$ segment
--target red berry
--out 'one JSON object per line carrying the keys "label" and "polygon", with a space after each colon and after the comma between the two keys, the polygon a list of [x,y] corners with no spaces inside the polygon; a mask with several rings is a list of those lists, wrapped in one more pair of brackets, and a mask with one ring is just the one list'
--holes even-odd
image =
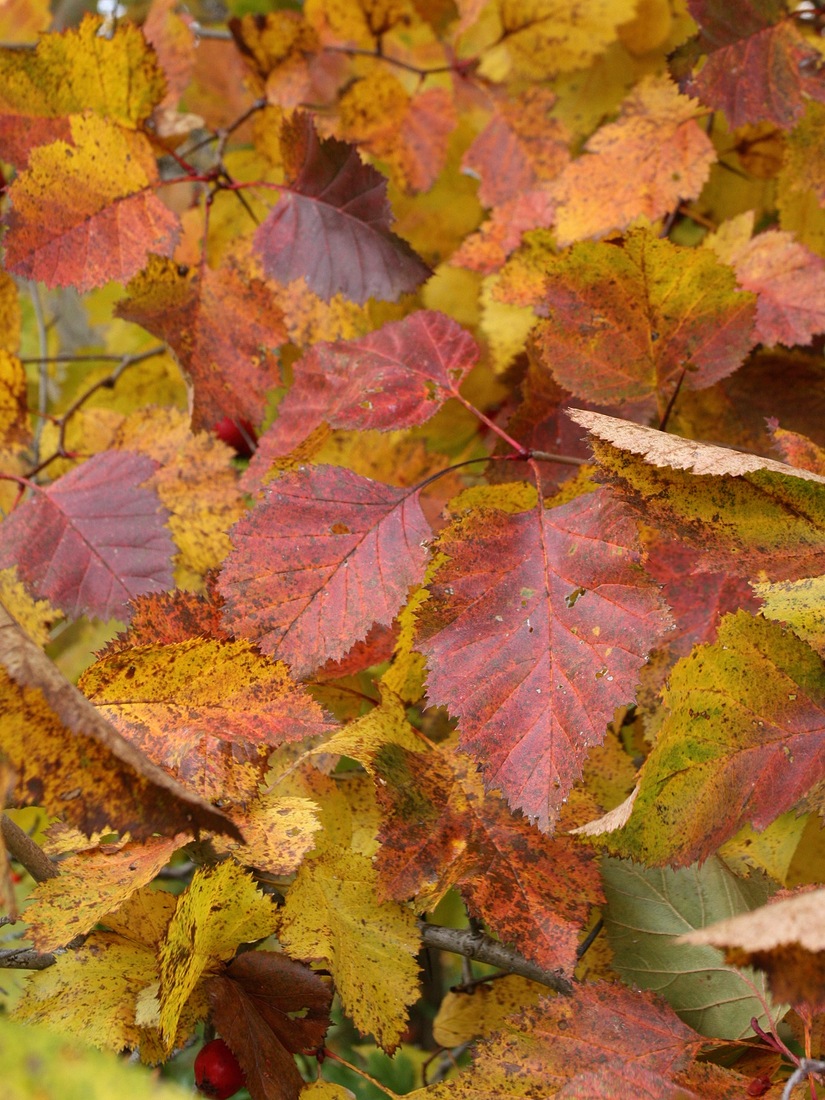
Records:
{"label": "red berry", "polygon": [[216,436],[236,451],[239,457],[248,458],[255,452],[257,441],[257,435],[252,425],[245,419],[235,420],[226,416],[216,423],[213,430]]}
{"label": "red berry", "polygon": [[223,1039],[215,1039],[204,1045],[199,1052],[194,1062],[195,1082],[201,1093],[216,1100],[225,1100],[233,1095],[246,1084],[245,1075],[234,1054]]}

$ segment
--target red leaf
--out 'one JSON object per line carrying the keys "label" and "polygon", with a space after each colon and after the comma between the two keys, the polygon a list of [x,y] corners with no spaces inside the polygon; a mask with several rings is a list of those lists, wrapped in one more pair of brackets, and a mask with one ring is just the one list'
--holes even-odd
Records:
{"label": "red leaf", "polygon": [[439,549],[449,556],[448,564],[439,571],[430,604],[424,610],[430,636],[418,644],[428,658],[430,703],[445,706],[460,719],[461,746],[481,764],[488,787],[501,789],[511,806],[520,808],[546,830],[555,822],[560,805],[579,776],[587,748],[600,743],[615,707],[632,699],[640,667],[668,620],[652,584],[637,564],[634,526],[623,506],[600,490],[553,509],[512,514],[482,509],[456,521],[439,540]]}
{"label": "red leaf", "polygon": [[278,418],[262,439],[253,468],[268,469],[275,458],[289,453],[324,421],[333,428],[394,430],[421,424],[435,414],[447,398],[458,395],[458,388],[478,359],[478,348],[473,338],[455,321],[439,312],[419,311],[399,322],[391,323],[358,340],[316,344],[294,367],[295,382],[279,407]]}
{"label": "red leaf", "polygon": [[0,529],[0,568],[16,565],[22,578],[33,591],[73,617],[86,613],[102,618],[129,618],[128,602],[137,595],[169,589],[173,583],[171,560],[175,548],[165,524],[166,514],[153,491],[140,487],[153,473],[154,463],[148,458],[124,450],[99,453],[46,489],[36,488],[34,496],[10,515]]}
{"label": "red leaf", "polygon": [[403,902],[425,892],[428,899],[454,885],[459,888],[472,916],[483,919],[506,942],[518,943],[520,951],[546,969],[559,969],[570,975],[575,967],[577,940],[593,906],[602,902],[599,868],[591,853],[567,837],[542,837],[521,815],[512,814],[498,795],[484,792],[475,769],[463,755],[442,753],[435,745],[428,751],[414,752],[389,743],[377,753],[372,765],[381,780],[376,790],[386,818],[376,861],[384,890]]}
{"label": "red leaf", "polygon": [[[694,0],[688,7],[703,29],[702,38],[713,49],[700,72],[686,83],[685,90],[709,106],[724,111],[731,128],[764,121],[772,122],[784,129],[792,129],[803,114],[807,97],[825,100],[825,87],[820,70],[821,58],[779,6],[772,12],[755,12],[753,4],[732,6],[726,0]],[[773,23],[774,16],[782,21]]]}
{"label": "red leaf", "polygon": [[388,626],[405,600],[409,587],[423,578],[430,529],[420,509],[418,490],[398,489],[359,476],[346,469],[322,466],[302,469],[281,478],[268,489],[265,497],[232,531],[234,549],[227,560],[219,587],[226,602],[225,621],[230,629],[258,643],[263,651],[289,663],[296,678],[307,675],[328,660],[341,658],[377,622]]}
{"label": "red leaf", "polygon": [[266,274],[284,283],[304,277],[313,292],[328,301],[338,292],[361,304],[371,297],[392,300],[415,289],[428,277],[429,269],[403,240],[390,231],[392,213],[387,196],[387,180],[372,167],[362,163],[355,147],[333,139],[319,140],[309,115],[297,115],[292,126],[292,137],[299,142],[303,160],[295,179],[255,234],[254,248],[260,254]]}

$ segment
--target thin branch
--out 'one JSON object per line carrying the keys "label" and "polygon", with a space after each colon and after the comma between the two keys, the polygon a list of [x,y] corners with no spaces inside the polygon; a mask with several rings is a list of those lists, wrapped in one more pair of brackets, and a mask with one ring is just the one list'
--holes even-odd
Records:
{"label": "thin branch", "polygon": [[32,948],[20,948],[0,951],[0,968],[13,969],[44,970],[56,963],[56,956],[52,953],[41,953]]}
{"label": "thin branch", "polygon": [[58,876],[59,870],[57,866],[43,851],[28,834],[7,815],[3,813],[0,823],[3,841],[10,856],[24,867],[34,880],[39,883]]}
{"label": "thin branch", "polygon": [[494,966],[537,982],[561,994],[570,995],[573,988],[572,984],[558,972],[548,971],[525,958],[517,952],[480,932],[442,927],[419,921],[418,925],[422,935],[422,942],[427,947],[460,955]]}

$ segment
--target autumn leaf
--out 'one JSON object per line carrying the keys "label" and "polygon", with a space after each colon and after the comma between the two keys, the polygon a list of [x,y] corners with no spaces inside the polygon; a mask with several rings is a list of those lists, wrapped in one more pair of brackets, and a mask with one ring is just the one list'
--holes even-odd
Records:
{"label": "autumn leaf", "polygon": [[76,936],[85,934],[121,905],[133,893],[152,881],[178,848],[182,847],[191,839],[191,835],[181,834],[170,838],[152,837],[141,843],[130,842],[114,849],[99,847],[72,855],[61,861],[59,876],[39,884],[32,904],[26,909],[31,939],[40,951],[51,951],[64,946]]}
{"label": "autumn leaf", "polygon": [[809,344],[814,335],[825,327],[825,263],[793,238],[792,234],[773,230],[751,237],[753,213],[735,218],[706,241],[722,261],[734,266],[739,286],[758,295],[754,338],[768,345],[780,343],[788,346]]}
{"label": "autumn leaf", "polygon": [[615,40],[617,26],[633,17],[635,10],[632,0],[602,0],[593,7],[580,10],[557,4],[550,0],[541,0],[527,5],[511,4],[504,0],[489,0],[485,3],[460,3],[461,29],[479,52],[483,51],[480,68],[482,75],[496,81],[504,81],[510,78],[546,79],[550,76],[587,67]]}
{"label": "autumn leaf", "polygon": [[229,260],[216,270],[205,265],[198,271],[190,271],[158,256],[152,257],[146,269],[126,287],[129,297],[118,304],[118,315],[141,325],[170,345],[193,388],[192,429],[211,428],[225,416],[258,424],[263,416],[267,391],[279,383],[280,375],[274,350],[287,340],[282,313],[263,281],[249,277]]}
{"label": "autumn leaf", "polygon": [[253,467],[262,470],[276,458],[289,453],[323,422],[334,428],[365,430],[394,430],[420,424],[434,415],[449,397],[458,397],[460,386],[478,359],[479,349],[472,337],[453,320],[438,312],[421,310],[398,322],[390,323],[361,339],[317,344],[293,366],[294,383],[280,405],[275,423],[262,437]]}
{"label": "autumn leaf", "polygon": [[622,245],[581,243],[548,264],[543,277],[543,296],[536,310],[545,317],[533,332],[539,363],[566,389],[595,404],[612,405],[655,397],[663,409],[682,379],[688,388],[702,389],[737,370],[754,341],[755,297],[737,290],[735,274],[701,249],[682,249],[642,229],[630,233]]}
{"label": "autumn leaf", "polygon": [[[109,918],[110,931],[94,931],[79,948],[59,956],[59,961],[45,973],[39,982],[30,982],[15,1012],[15,1017],[30,1024],[44,1024],[55,1032],[72,1035],[82,1042],[119,1053],[125,1048],[138,1048],[149,1039],[148,1030],[136,1021],[136,1005],[141,994],[157,980],[156,946],[174,911],[175,901],[171,895],[147,887],[132,896],[121,909],[119,918]],[[146,1062],[153,1061],[146,1047]],[[185,1030],[179,1037],[185,1041]]]}
{"label": "autumn leaf", "polygon": [[754,455],[687,440],[612,417],[573,409],[570,417],[590,432],[591,446],[604,475],[630,501],[663,530],[702,550],[702,569],[733,571],[749,577],[761,569],[773,581],[820,573],[825,517],[824,479],[816,474]]}
{"label": "autumn leaf", "polygon": [[[428,276],[428,269],[403,240],[390,231],[391,211],[386,196],[386,181],[375,169],[362,163],[355,147],[333,139],[319,139],[309,116],[297,114],[287,138],[295,147],[296,172],[292,183],[283,191],[277,205],[255,233],[254,246],[267,275],[284,283],[304,277],[310,289],[327,301],[339,292],[359,303],[371,297],[395,301],[402,293],[414,291]],[[316,241],[316,249],[306,249],[306,240]]]}
{"label": "autumn leaf", "polygon": [[328,660],[340,658],[377,623],[389,624],[404,601],[409,587],[422,579],[430,530],[420,508],[417,491],[397,490],[342,469],[320,466],[300,469],[273,482],[262,501],[232,530],[234,549],[223,570],[220,590],[226,602],[225,620],[229,628],[258,643],[263,651],[287,662],[296,678],[306,675]]}
{"label": "autumn leaf", "polygon": [[771,3],[743,6],[727,10],[725,5],[708,0],[691,0],[689,7],[701,26],[700,44],[709,53],[702,69],[686,82],[687,90],[709,106],[724,111],[732,128],[766,119],[785,129],[791,129],[803,114],[806,98],[825,100],[825,90],[816,49],[806,41],[794,21],[784,18],[784,9]]}
{"label": "autumn leaf", "polygon": [[[381,847],[375,861],[383,893],[400,901],[414,899],[416,907],[432,911],[451,887],[458,887],[471,915],[484,920],[506,942],[518,943],[525,954],[545,969],[573,973],[578,934],[601,895],[597,870],[588,852],[562,838],[553,840],[539,835],[521,815],[511,813],[499,796],[485,792],[475,767],[463,756],[427,746],[410,727],[399,699],[384,691],[380,705],[332,737],[323,748],[359,760],[373,776],[384,819],[380,833]],[[523,899],[517,907],[508,903],[514,896]]]}
{"label": "autumn leaf", "polygon": [[131,743],[207,800],[245,801],[254,796],[264,773],[269,752],[280,743],[324,732],[330,725],[317,703],[290,679],[283,664],[270,662],[246,642],[196,638],[164,646],[145,646],[106,656],[82,675],[80,685],[85,694]]}
{"label": "autumn leaf", "polygon": [[672,670],[664,697],[667,712],[654,747],[644,765],[630,819],[621,831],[611,835],[611,848],[650,865],[683,866],[705,858],[747,823],[760,830],[798,802],[823,777],[821,741],[825,726],[825,704],[820,659],[804,642],[774,623],[739,612],[726,617],[720,625],[716,644],[697,647]]}
{"label": "autumn leaf", "polygon": [[122,126],[134,129],[148,118],[163,95],[164,81],[155,56],[138,28],[125,22],[119,23],[111,35],[100,34],[102,19],[87,12],[78,27],[59,34],[42,34],[34,50],[0,50],[0,130],[8,144],[3,153],[19,167],[24,167],[33,146],[68,138],[70,131],[68,116],[91,111]]}
{"label": "autumn leaf", "polygon": [[19,175],[8,191],[11,207],[6,219],[6,262],[9,270],[22,277],[41,280],[51,287],[73,285],[83,292],[112,280],[127,282],[145,264],[150,252],[167,255],[174,249],[179,233],[178,219],[153,192],[159,177],[151,147],[145,135],[119,127],[97,116],[77,114],[70,117],[70,141],[56,141],[32,150],[27,169]]}
{"label": "autumn leaf", "polygon": [[[279,939],[292,957],[321,959],[330,970],[347,1013],[361,1033],[372,1033],[380,1046],[391,1054],[397,1045],[406,1024],[406,1009],[416,999],[418,967],[415,960],[419,939],[413,912],[395,902],[378,899],[377,873],[366,855],[338,846],[329,846],[326,851],[303,864],[288,895],[279,929]],[[388,974],[394,975],[391,983],[386,980]]]}
{"label": "autumn leaf", "polygon": [[171,587],[171,538],[164,525],[165,516],[154,493],[140,486],[150,478],[155,466],[150,460],[129,452],[110,452],[95,456],[47,488],[34,487],[33,495],[4,522],[0,535],[0,567],[17,566],[19,574],[33,592],[73,616],[87,612],[102,618],[128,617],[128,603],[134,596]]}
{"label": "autumn leaf", "polygon": [[3,714],[2,749],[15,771],[14,799],[21,805],[38,804],[89,835],[111,827],[139,841],[159,831],[170,835],[203,827],[237,836],[237,828],[209,804],[183,788],[120,736],[13,621],[4,608],[0,608],[0,663],[3,667],[0,706]]}
{"label": "autumn leaf", "polygon": [[588,748],[599,743],[616,706],[633,698],[640,667],[668,620],[653,589],[639,566],[632,523],[622,507],[600,492],[555,508],[536,507],[514,515],[482,507],[456,519],[440,537],[436,549],[449,560],[439,571],[422,614],[424,626],[418,647],[428,658],[428,696],[431,703],[445,706],[460,719],[461,747],[481,765],[486,787],[501,789],[509,803],[548,830],[578,776]]}
{"label": "autumn leaf", "polygon": [[676,1016],[664,1002],[648,993],[629,990],[618,985],[600,983],[578,986],[571,997],[547,998],[506,1021],[496,1036],[476,1048],[472,1073],[411,1095],[420,1100],[486,1100],[507,1095],[537,1096],[549,1094],[564,1096],[564,1086],[582,1082],[586,1092],[566,1094],[608,1100],[617,1079],[625,1079],[629,1090],[655,1081],[658,1089],[647,1094],[658,1098],[693,1095],[678,1092],[678,1075],[691,1053],[697,1053],[703,1040]]}
{"label": "autumn leaf", "polygon": [[188,999],[202,978],[208,976],[233,957],[240,943],[252,943],[273,933],[278,925],[278,914],[271,900],[258,889],[250,876],[230,859],[214,867],[198,869],[187,889],[179,898],[160,948],[159,1026],[168,1045],[173,1041],[181,1014]]}
{"label": "autumn leaf", "polygon": [[585,146],[585,152],[564,169],[554,190],[558,206],[556,226],[558,243],[563,246],[583,238],[603,236],[612,230],[624,230],[640,215],[652,221],[666,214],[682,200],[695,198],[704,186],[716,157],[711,141],[697,122],[698,104],[681,94],[668,77],[649,76],[642,80],[624,102],[618,120],[601,127]]}

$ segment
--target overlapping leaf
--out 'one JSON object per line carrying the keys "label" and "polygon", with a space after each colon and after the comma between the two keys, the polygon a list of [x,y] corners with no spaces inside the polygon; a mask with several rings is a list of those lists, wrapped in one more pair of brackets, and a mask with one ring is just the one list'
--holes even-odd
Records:
{"label": "overlapping leaf", "polygon": [[154,760],[210,800],[246,801],[255,794],[271,749],[281,743],[324,732],[330,726],[318,704],[288,676],[284,665],[267,660],[248,643],[199,638],[163,646],[146,646],[107,656],[83,673],[81,689],[122,734]]}
{"label": "overlapping leaf", "polygon": [[424,423],[452,396],[457,396],[460,385],[477,360],[479,352],[476,342],[458,323],[441,313],[421,310],[398,322],[390,323],[361,339],[317,344],[293,367],[294,383],[279,406],[277,421],[261,439],[254,466],[262,469],[276,457],[287,454],[323,422],[334,428],[392,430]]}
{"label": "overlapping leaf", "polygon": [[687,440],[601,414],[571,410],[571,418],[590,432],[593,452],[606,477],[653,522],[702,551],[701,568],[753,575],[761,569],[772,581],[822,574],[825,557],[825,478],[807,471],[753,455]]}
{"label": "overlapping leaf", "polygon": [[770,0],[766,3],[732,6],[721,0],[691,0],[688,7],[701,26],[700,44],[709,53],[702,68],[686,82],[689,92],[711,107],[724,111],[731,127],[767,120],[790,130],[803,114],[807,98],[825,100],[825,90],[818,53],[806,40],[794,20],[785,17],[785,7]]}
{"label": "overlapping leaf", "polygon": [[127,602],[137,595],[172,587],[171,559],[173,544],[164,523],[165,516],[154,493],[140,486],[151,476],[155,465],[148,459],[126,451],[98,454],[45,489],[35,488],[34,496],[5,521],[0,530],[0,567],[17,566],[20,575],[32,591],[73,616],[88,612],[101,618],[128,617]]}
{"label": "overlapping leaf", "polygon": [[428,695],[431,703],[446,706],[459,720],[462,747],[481,765],[487,787],[501,789],[508,801],[548,830],[579,773],[588,748],[599,743],[616,706],[632,700],[640,667],[668,621],[653,586],[639,566],[633,524],[620,504],[597,492],[552,509],[540,507],[517,514],[482,508],[456,520],[439,539],[439,549],[448,559],[436,577],[431,599],[423,609],[424,635],[418,646],[428,657]]}
{"label": "overlapping leaf", "polygon": [[791,233],[772,230],[751,237],[754,215],[752,211],[727,223],[707,242],[721,259],[735,268],[739,286],[758,295],[754,339],[768,345],[781,343],[789,347],[809,344],[815,334],[825,329],[825,261],[795,240]]}
{"label": "overlapping leaf", "polygon": [[387,182],[373,167],[363,164],[355,147],[333,139],[320,140],[308,115],[296,115],[289,137],[296,147],[293,155],[298,167],[294,179],[255,234],[254,245],[267,275],[285,283],[304,277],[310,289],[327,301],[338,292],[360,303],[371,297],[393,300],[419,286],[428,276],[428,269],[407,244],[390,230],[392,214],[386,194]]}
{"label": "overlapping leaf", "polygon": [[713,922],[757,907],[767,901],[768,887],[764,877],[753,876],[749,881],[736,877],[719,857],[713,857],[700,867],[651,869],[625,860],[606,859],[602,865],[606,897],[605,926],[613,955],[613,964],[626,983],[634,988],[649,989],[664,997],[681,1019],[702,1035],[741,1039],[752,1035],[751,1020],[755,1017],[764,1028],[772,1025],[765,1013],[766,986],[753,971],[744,975],[722,964],[716,951],[688,946],[676,939]]}
{"label": "overlapping leaf", "polygon": [[267,391],[280,382],[280,371],[273,351],[288,339],[282,313],[271,292],[261,280],[249,277],[229,260],[216,270],[205,265],[196,273],[157,257],[153,257],[147,268],[126,288],[130,296],[118,305],[118,314],[141,325],[170,344],[193,386],[192,428],[211,428],[225,416],[258,424],[263,416]]}
{"label": "overlapping leaf", "polygon": [[738,290],[733,271],[703,250],[681,248],[642,230],[629,233],[622,248],[609,244],[581,243],[548,264],[543,275],[543,297],[536,310],[549,318],[538,323],[534,338],[540,362],[567,389],[594,403],[607,405],[656,396],[664,406],[683,376],[688,387],[705,388],[739,368],[754,339],[755,298]]}
{"label": "overlapping leaf", "polygon": [[128,282],[144,264],[151,252],[169,256],[179,236],[179,219],[154,193],[159,180],[156,162],[147,138],[143,134],[121,128],[95,115],[73,115],[70,120],[70,141],[55,141],[32,151],[27,169],[20,174],[8,192],[12,205],[6,219],[6,262],[9,270],[23,277],[40,280],[51,286],[73,286],[82,292],[114,280]]}
{"label": "overlapping leaf", "polygon": [[[694,1093],[679,1090],[679,1075],[691,1053],[697,1054],[703,1039],[683,1023],[664,1002],[651,995],[612,984],[602,983],[578,986],[571,997],[549,998],[511,1018],[494,1038],[477,1047],[472,1073],[411,1095],[418,1100],[487,1100],[508,1095],[527,1097],[553,1095],[600,1100],[612,1100],[618,1095],[644,1095],[656,1100],[668,1100],[679,1095],[693,1100]],[[616,1092],[616,1082],[626,1091]]]}
{"label": "overlapping leaf", "polygon": [[219,587],[226,601],[225,621],[232,630],[258,643],[262,650],[287,662],[297,678],[306,675],[330,659],[340,658],[378,622],[388,626],[403,603],[411,585],[422,580],[430,531],[419,504],[418,492],[393,488],[334,467],[314,467],[287,474],[269,487],[263,500],[232,530],[234,549],[225,566]]}
{"label": "overlapping leaf", "polygon": [[138,28],[120,21],[112,34],[101,34],[102,17],[86,14],[79,27],[57,34],[42,35],[34,50],[0,50],[0,131],[4,139],[4,156],[23,168],[33,146],[70,137],[69,117],[90,110],[123,126],[133,128],[146,119],[163,96],[164,81],[155,56]]}
{"label": "overlapping leaf", "polygon": [[621,853],[650,864],[682,866],[706,858],[746,823],[761,830],[800,800],[825,774],[825,680],[822,673],[822,659],[797,637],[777,624],[740,612],[723,620],[715,644],[698,647],[673,670],[664,696],[668,712],[655,745],[644,766],[630,819],[622,830],[611,837],[611,844]]}
{"label": "overlapping leaf", "polygon": [[679,92],[667,77],[648,77],[641,81],[625,101],[618,119],[601,127],[586,144],[586,152],[563,171],[554,190],[558,205],[557,238],[562,246],[583,238],[602,236],[612,230],[624,230],[640,215],[653,220],[666,214],[682,200],[697,197],[706,181],[716,157],[711,141],[696,120],[699,105]]}
{"label": "overlapping leaf", "polygon": [[15,771],[14,799],[21,805],[37,804],[89,835],[111,828],[139,840],[157,833],[168,835],[201,827],[238,836],[238,829],[209,804],[177,783],[121,736],[18,627],[4,609],[0,607],[0,662],[3,666],[0,704],[2,749]]}

